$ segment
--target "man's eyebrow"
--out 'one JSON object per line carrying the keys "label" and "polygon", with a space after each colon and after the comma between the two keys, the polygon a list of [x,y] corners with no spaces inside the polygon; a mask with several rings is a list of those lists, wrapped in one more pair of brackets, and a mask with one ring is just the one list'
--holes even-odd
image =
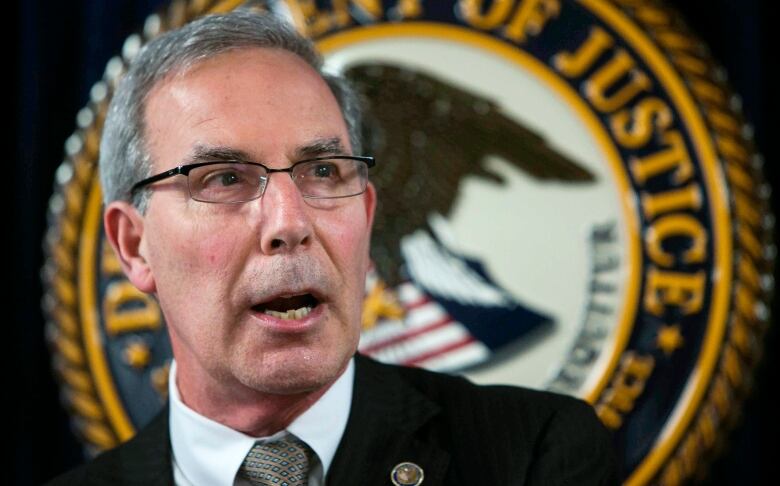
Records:
{"label": "man's eyebrow", "polygon": [[210,146],[198,145],[187,159],[187,163],[195,163],[207,161],[231,160],[250,161],[251,159],[248,153],[234,148],[222,146]]}
{"label": "man's eyebrow", "polygon": [[343,145],[338,137],[329,138],[318,139],[297,148],[294,155],[296,160],[300,160],[310,158],[327,155],[345,154],[345,150]]}
{"label": "man's eyebrow", "polygon": [[[252,157],[246,152],[232,147],[222,146],[197,145],[186,159],[185,164],[197,163],[207,161],[233,160],[246,161],[253,161]],[[343,145],[338,137],[318,139],[297,148],[294,153],[294,161],[321,156],[330,155],[344,154],[345,150]]]}

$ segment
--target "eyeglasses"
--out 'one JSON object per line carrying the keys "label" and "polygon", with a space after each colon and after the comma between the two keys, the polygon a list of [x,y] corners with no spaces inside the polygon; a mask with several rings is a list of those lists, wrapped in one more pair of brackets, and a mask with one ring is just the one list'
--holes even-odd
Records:
{"label": "eyeglasses", "polygon": [[268,183],[269,175],[276,172],[287,172],[304,198],[321,199],[341,198],[359,195],[365,192],[368,180],[368,169],[375,165],[374,157],[335,155],[309,159],[300,161],[285,169],[272,169],[258,163],[235,160],[218,160],[195,163],[176,167],[138,182],[131,189],[132,194],[144,186],[178,175],[183,175],[187,177],[189,191],[191,198],[197,201],[211,203],[240,203],[256,199],[262,196]]}

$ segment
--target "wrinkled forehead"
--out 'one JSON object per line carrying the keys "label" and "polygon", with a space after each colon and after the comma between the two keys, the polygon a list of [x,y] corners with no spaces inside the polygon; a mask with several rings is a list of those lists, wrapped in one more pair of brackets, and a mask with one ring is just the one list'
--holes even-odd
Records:
{"label": "wrinkled forehead", "polygon": [[318,72],[297,55],[280,49],[249,48],[225,52],[173,73],[154,85],[147,98],[144,111],[145,135],[152,160],[176,161],[199,146],[224,146],[243,151],[260,161],[282,152],[292,158],[302,145],[310,145],[318,140],[338,139],[347,152],[350,148],[346,123],[334,94]]}
{"label": "wrinkled forehead", "polygon": [[327,83],[318,70],[297,54],[281,48],[252,46],[230,48],[214,54],[193,59],[186,59],[175,65],[152,82],[144,98],[144,106],[148,105],[150,98],[169,87],[188,81],[204,82],[210,78],[217,80],[235,78],[237,70],[250,67],[255,70],[253,81],[258,89],[262,89],[263,83],[274,83],[280,81],[281,73],[293,73],[301,79],[308,80],[311,87],[324,88],[333,96]]}

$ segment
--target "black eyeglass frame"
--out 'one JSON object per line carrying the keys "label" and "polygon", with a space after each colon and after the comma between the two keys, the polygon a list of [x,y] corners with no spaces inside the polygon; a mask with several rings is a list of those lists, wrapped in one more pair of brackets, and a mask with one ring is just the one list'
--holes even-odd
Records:
{"label": "black eyeglass frame", "polygon": [[[189,164],[181,165],[149,177],[134,184],[131,189],[131,195],[135,194],[138,190],[153,183],[178,175],[188,176],[189,172],[197,168],[210,165],[225,164],[244,164],[262,167],[268,175],[279,172],[287,172],[292,179],[294,168],[300,164],[319,161],[338,159],[359,161],[365,163],[368,169],[374,167],[376,163],[374,157],[368,156],[338,155],[331,155],[301,160],[284,169],[276,169],[270,168],[260,163],[241,160],[239,159],[226,159],[212,160]],[[330,198],[352,197],[364,193],[365,189],[359,193],[341,196],[334,196]],[[263,195],[265,188],[253,199],[257,199]],[[219,204],[219,202],[211,201],[203,201],[197,200],[201,202],[214,203]],[[306,198],[319,198],[316,196],[304,196]]]}

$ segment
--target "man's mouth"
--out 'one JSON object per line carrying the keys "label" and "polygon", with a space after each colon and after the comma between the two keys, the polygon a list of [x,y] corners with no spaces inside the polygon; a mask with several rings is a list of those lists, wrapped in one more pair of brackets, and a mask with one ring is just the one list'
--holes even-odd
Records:
{"label": "man's mouth", "polygon": [[266,302],[254,305],[252,309],[257,312],[261,312],[271,316],[285,320],[293,320],[305,318],[320,302],[313,294],[307,293],[285,297],[278,297]]}

